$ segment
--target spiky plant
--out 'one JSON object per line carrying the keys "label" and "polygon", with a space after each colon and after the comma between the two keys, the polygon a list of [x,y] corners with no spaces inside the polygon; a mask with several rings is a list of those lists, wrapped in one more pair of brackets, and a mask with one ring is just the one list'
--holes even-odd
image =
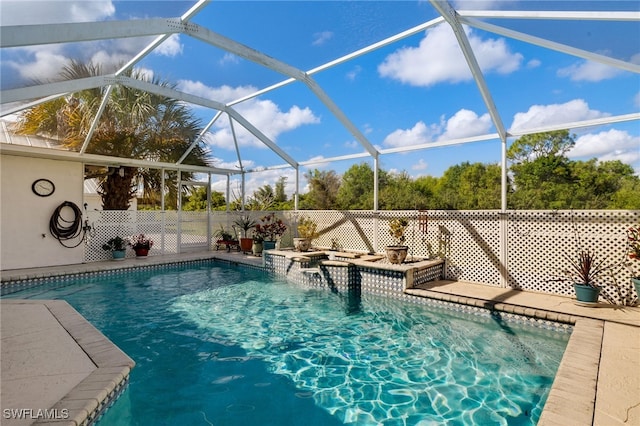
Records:
{"label": "spiky plant", "polygon": [[592,287],[597,287],[596,280],[606,271],[612,267],[606,263],[606,258],[599,259],[595,254],[588,249],[580,249],[577,258],[565,254],[565,256],[569,262],[570,268],[564,272],[568,276],[576,283],[581,284],[588,285]]}

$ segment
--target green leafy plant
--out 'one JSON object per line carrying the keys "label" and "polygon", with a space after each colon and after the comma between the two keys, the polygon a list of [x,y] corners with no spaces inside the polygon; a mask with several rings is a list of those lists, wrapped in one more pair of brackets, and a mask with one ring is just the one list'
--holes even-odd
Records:
{"label": "green leafy plant", "polygon": [[243,237],[247,239],[248,231],[251,229],[255,227],[256,223],[249,215],[241,215],[234,221],[234,225],[241,229],[243,232]]}
{"label": "green leafy plant", "polygon": [[297,228],[298,234],[300,238],[306,238],[312,240],[319,236],[317,229],[317,223],[307,216],[302,216],[298,222]]}
{"label": "green leafy plant", "polygon": [[213,236],[219,240],[226,241],[231,241],[235,240],[233,234],[225,229],[221,223],[220,225],[220,229],[216,230]]}
{"label": "green leafy plant", "polygon": [[103,250],[108,251],[121,251],[126,249],[127,242],[122,238],[118,236],[112,238],[102,245]]}
{"label": "green leafy plant", "polygon": [[404,233],[410,224],[406,218],[395,218],[390,221],[389,226],[390,227],[389,232],[393,239],[394,239],[395,245],[403,245],[405,241]]}

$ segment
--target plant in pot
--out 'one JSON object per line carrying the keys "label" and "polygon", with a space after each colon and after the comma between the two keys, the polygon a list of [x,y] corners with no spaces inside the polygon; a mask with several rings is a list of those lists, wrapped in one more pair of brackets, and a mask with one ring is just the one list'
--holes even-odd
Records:
{"label": "plant in pot", "polygon": [[252,238],[252,246],[251,250],[253,254],[257,256],[261,255],[263,248],[263,244],[265,236],[260,225],[257,223],[254,227],[254,232]]}
{"label": "plant in pot", "polygon": [[640,225],[636,227],[631,227],[626,231],[627,237],[627,248],[628,246],[627,254],[632,263],[627,265],[632,274],[631,280],[635,288],[638,300],[640,301],[640,275],[637,275],[637,268],[634,272],[632,268],[640,263]]}
{"label": "plant in pot", "polygon": [[287,228],[283,221],[275,216],[275,213],[270,213],[260,219],[261,223],[256,225],[255,229],[261,233],[264,237],[263,246],[264,250],[275,248],[276,240],[282,236],[286,231]]}
{"label": "plant in pot", "polygon": [[108,240],[102,247],[106,251],[111,251],[113,260],[121,260],[125,258],[126,254],[126,241],[122,238],[117,236]]}
{"label": "plant in pot", "polygon": [[216,240],[216,250],[221,246],[225,247],[229,252],[232,246],[238,246],[238,242],[232,233],[228,231],[224,228],[222,224],[220,224],[220,228],[214,232],[213,236]]}
{"label": "plant in pot", "polygon": [[563,271],[563,274],[570,279],[573,284],[576,294],[576,298],[579,302],[586,303],[597,303],[602,287],[598,285],[598,279],[613,266],[606,264],[606,258],[599,259],[590,249],[580,249],[575,257],[564,254],[569,263],[569,268]]}
{"label": "plant in pot", "polygon": [[128,238],[127,244],[132,247],[135,252],[137,257],[142,257],[147,256],[149,251],[153,245],[153,240],[147,237],[143,233],[139,233],[141,234],[134,235]]}
{"label": "plant in pot", "polygon": [[394,240],[395,245],[387,246],[386,251],[388,261],[393,264],[399,264],[403,263],[407,256],[408,250],[408,246],[404,245],[405,238],[404,233],[409,225],[407,218],[393,218],[389,224],[389,230],[390,234]]}
{"label": "plant in pot", "polygon": [[307,216],[302,216],[298,222],[297,229],[298,233],[298,237],[294,238],[294,246],[296,251],[307,252],[311,247],[311,243],[313,239],[317,238],[319,234],[317,230],[317,223]]}
{"label": "plant in pot", "polygon": [[253,250],[252,249],[253,239],[248,236],[249,230],[253,229],[256,223],[249,215],[241,215],[234,221],[234,225],[242,230],[242,235],[240,239],[240,244],[241,250],[245,253]]}

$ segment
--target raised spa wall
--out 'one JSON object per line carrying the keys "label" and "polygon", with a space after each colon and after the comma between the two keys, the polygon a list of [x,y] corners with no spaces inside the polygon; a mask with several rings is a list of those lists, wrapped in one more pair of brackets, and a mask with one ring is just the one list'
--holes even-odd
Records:
{"label": "raised spa wall", "polygon": [[302,285],[328,288],[332,291],[340,293],[358,292],[395,297],[401,296],[405,290],[426,282],[439,280],[443,278],[445,261],[441,259],[422,260],[396,265],[384,261],[384,256],[348,252],[326,251],[298,252],[283,250],[270,250],[263,252],[264,265],[267,270],[277,275],[286,277],[291,282]]}

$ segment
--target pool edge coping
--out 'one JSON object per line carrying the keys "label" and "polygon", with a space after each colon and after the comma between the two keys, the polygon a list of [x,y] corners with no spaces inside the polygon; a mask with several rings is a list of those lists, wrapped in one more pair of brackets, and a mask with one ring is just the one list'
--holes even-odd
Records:
{"label": "pool edge coping", "polygon": [[104,335],[70,305],[64,300],[45,300],[1,299],[0,304],[45,306],[53,317],[75,342],[97,368],[80,381],[64,396],[55,405],[46,408],[57,414],[66,413],[63,420],[59,418],[54,421],[44,417],[36,419],[32,424],[37,425],[53,424],[86,425],[93,424],[119,397],[128,385],[130,372],[135,365],[134,361]]}

